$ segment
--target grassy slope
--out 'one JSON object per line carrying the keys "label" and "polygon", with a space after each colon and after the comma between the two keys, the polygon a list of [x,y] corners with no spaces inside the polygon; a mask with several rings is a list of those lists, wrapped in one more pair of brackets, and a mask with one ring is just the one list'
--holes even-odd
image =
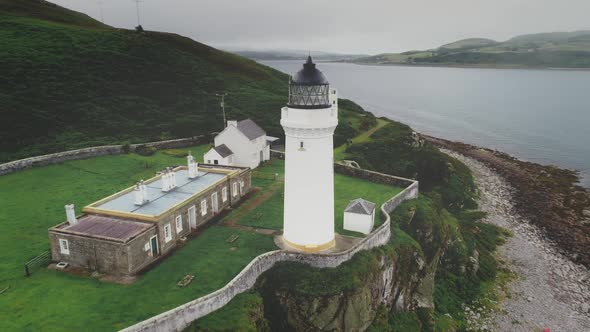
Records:
{"label": "grassy slope", "polygon": [[[258,122],[272,134],[279,135],[278,116],[286,98],[287,76],[272,69],[238,56],[220,51],[178,35],[154,32],[141,33],[107,27],[80,14],[57,7],[26,1],[4,1],[0,2],[0,71],[3,75],[0,85],[1,112],[2,118],[11,120],[0,123],[0,161],[11,158],[117,141],[139,141],[204,134],[221,130],[222,118],[217,99],[213,94],[222,91],[228,91],[227,108],[230,119],[256,116]],[[13,3],[21,4],[17,9],[12,8]]]}
{"label": "grassy slope", "polygon": [[[215,93],[225,91],[229,93],[226,100],[227,117],[241,119],[251,117],[272,136],[283,135],[279,124],[280,110],[287,100],[287,75],[239,56],[224,52],[175,34],[152,32],[141,33],[108,27],[86,16],[51,4],[20,0],[0,0],[0,68],[3,78],[0,83],[0,116],[10,121],[0,121],[0,162],[25,157],[76,148],[120,142],[136,142],[208,134],[222,129],[222,116]],[[356,134],[349,126],[340,126],[334,140],[339,143]],[[354,109],[357,105],[344,101],[341,109]]]}
{"label": "grassy slope", "polygon": [[394,53],[387,53],[365,58],[357,59],[356,62],[378,64],[418,64],[493,66],[524,67],[551,67],[584,68],[590,67],[590,30],[566,33],[547,33],[518,36],[504,42],[496,42],[492,40],[476,38],[467,39],[444,45],[435,50],[405,52],[400,54]]}

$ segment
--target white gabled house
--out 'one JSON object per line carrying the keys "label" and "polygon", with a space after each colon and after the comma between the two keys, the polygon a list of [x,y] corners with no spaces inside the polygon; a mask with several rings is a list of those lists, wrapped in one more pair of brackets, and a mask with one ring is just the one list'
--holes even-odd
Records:
{"label": "white gabled house", "polygon": [[227,127],[214,138],[214,147],[207,152],[204,156],[205,163],[255,168],[261,163],[270,159],[270,146],[267,140],[266,132],[250,119],[246,119],[241,121],[227,121]]}
{"label": "white gabled house", "polygon": [[358,232],[365,234],[369,234],[372,230],[374,225],[375,209],[375,204],[361,198],[350,201],[350,202],[344,211],[344,229],[346,230]]}

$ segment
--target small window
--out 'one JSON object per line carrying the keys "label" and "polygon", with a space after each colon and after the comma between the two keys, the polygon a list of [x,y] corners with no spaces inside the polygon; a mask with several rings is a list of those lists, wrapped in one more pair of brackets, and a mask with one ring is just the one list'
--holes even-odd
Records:
{"label": "small window", "polygon": [[207,213],[207,204],[206,200],[202,200],[201,203],[201,212],[204,217]]}
{"label": "small window", "polygon": [[214,161],[215,166],[216,165],[220,164],[219,163],[217,159],[215,160]]}
{"label": "small window", "polygon": [[183,230],[182,219],[182,215],[178,215],[175,220],[176,226],[176,228],[177,234],[181,232]]}
{"label": "small window", "polygon": [[232,185],[232,195],[235,196],[236,196],[238,192],[237,183],[238,182],[234,182]]}
{"label": "small window", "polygon": [[211,160],[207,160],[207,164],[211,164]]}
{"label": "small window", "polygon": [[222,201],[225,202],[227,201],[227,187],[223,187],[222,190]]}
{"label": "small window", "polygon": [[68,240],[64,239],[59,239],[60,248],[60,252],[63,254],[69,255],[70,253],[69,248],[69,244]]}
{"label": "small window", "polygon": [[241,180],[240,183],[240,193],[244,194],[243,193],[244,189],[244,181]]}
{"label": "small window", "polygon": [[170,224],[166,224],[164,227],[164,235],[165,241],[166,243],[170,241],[172,239],[171,228]]}

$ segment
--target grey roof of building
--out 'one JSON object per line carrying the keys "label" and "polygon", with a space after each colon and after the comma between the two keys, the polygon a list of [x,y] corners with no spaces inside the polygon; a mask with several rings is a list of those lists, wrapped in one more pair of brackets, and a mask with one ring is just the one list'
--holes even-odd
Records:
{"label": "grey roof of building", "polygon": [[104,216],[92,215],[87,215],[79,218],[78,223],[67,227],[63,229],[67,232],[81,235],[125,242],[139,235],[154,226],[153,224],[139,222],[113,218]]}
{"label": "grey roof of building", "polygon": [[353,213],[371,215],[373,212],[375,208],[375,204],[369,201],[365,200],[361,198],[357,198],[359,199],[352,200],[348,205],[345,210],[345,212],[349,212]]}
{"label": "grey roof of building", "polygon": [[184,169],[176,170],[176,175],[177,187],[167,192],[161,191],[162,183],[161,177],[152,182],[146,184],[149,201],[143,205],[139,206],[134,204],[134,192],[131,191],[107,201],[94,207],[96,208],[129,213],[141,214],[151,216],[158,216],[172,207],[188,199],[226,177],[224,174],[206,172],[200,171],[198,177],[193,179],[188,178],[188,171]]}
{"label": "grey roof of building", "polygon": [[216,146],[213,149],[223,158],[233,154],[233,150],[232,152],[231,149],[224,144],[220,144],[222,145]]}
{"label": "grey roof of building", "polygon": [[248,118],[237,123],[237,127],[248,139],[252,140],[262,136],[266,136],[266,132],[261,128],[252,120]]}

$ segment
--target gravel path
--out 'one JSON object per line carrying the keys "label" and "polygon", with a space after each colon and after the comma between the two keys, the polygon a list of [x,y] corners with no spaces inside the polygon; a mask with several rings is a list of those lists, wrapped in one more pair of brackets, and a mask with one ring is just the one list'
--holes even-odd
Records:
{"label": "gravel path", "polygon": [[499,250],[499,255],[506,263],[508,268],[514,272],[519,278],[509,286],[511,296],[502,303],[502,312],[496,313],[492,320],[497,331],[541,331],[548,328],[553,332],[565,332],[590,331],[590,271],[584,267],[573,263],[558,252],[555,246],[544,238],[538,229],[516,214],[512,204],[512,187],[491,169],[476,160],[447,150],[442,150],[465,163],[472,171],[480,191],[480,209],[489,213],[487,222],[508,229],[514,233]]}

